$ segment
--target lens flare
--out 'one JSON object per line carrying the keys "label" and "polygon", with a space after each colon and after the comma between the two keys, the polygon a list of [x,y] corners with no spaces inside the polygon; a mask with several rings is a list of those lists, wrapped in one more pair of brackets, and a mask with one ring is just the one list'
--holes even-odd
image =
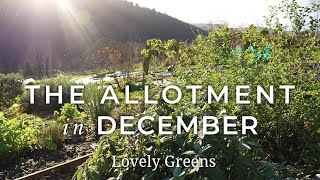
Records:
{"label": "lens flare", "polygon": [[55,0],[55,1],[58,5],[60,8],[65,9],[70,9],[70,4],[69,0]]}

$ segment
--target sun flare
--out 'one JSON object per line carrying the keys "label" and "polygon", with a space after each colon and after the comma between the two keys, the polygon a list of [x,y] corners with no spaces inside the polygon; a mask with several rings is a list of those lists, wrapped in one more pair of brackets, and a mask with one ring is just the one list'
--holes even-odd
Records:
{"label": "sun flare", "polygon": [[57,5],[62,9],[70,9],[71,8],[70,3],[70,1],[68,0],[54,0]]}
{"label": "sun flare", "polygon": [[42,7],[45,6],[50,6],[54,5],[59,7],[61,9],[69,9],[71,7],[70,0],[33,0],[33,1],[37,7],[38,6]]}

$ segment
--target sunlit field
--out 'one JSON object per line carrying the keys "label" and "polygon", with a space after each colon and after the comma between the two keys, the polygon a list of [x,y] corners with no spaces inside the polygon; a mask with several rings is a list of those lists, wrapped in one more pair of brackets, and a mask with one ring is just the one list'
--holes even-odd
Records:
{"label": "sunlit field", "polygon": [[[223,2],[202,1],[202,6],[190,2],[166,4],[158,1],[92,0],[3,0],[0,4],[0,179],[174,179],[320,179],[320,69],[319,2],[288,0],[270,2],[271,6],[261,2],[238,2],[228,9]],[[260,19],[251,17],[246,20],[247,25],[241,25],[247,12],[235,18],[235,8],[257,13],[260,6],[269,11]],[[214,13],[205,10],[212,5],[223,7],[228,14],[213,8]],[[257,9],[245,9],[249,3],[255,3]],[[203,23],[214,16],[213,20],[208,23]],[[200,18],[198,23],[189,23]],[[221,18],[228,22],[221,24]]]}

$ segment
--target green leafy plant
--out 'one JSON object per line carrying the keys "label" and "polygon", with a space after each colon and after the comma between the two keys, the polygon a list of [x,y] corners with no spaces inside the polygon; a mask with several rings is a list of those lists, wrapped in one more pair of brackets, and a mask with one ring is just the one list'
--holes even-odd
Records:
{"label": "green leafy plant", "polygon": [[44,125],[42,120],[40,118],[36,118],[25,114],[19,115],[15,118],[9,119],[5,118],[3,113],[0,111],[0,160],[4,163],[12,159],[18,158],[20,156],[24,153],[29,152],[34,150],[43,149],[52,150],[56,149],[56,145],[53,142],[51,136],[47,136],[41,131],[41,127]]}
{"label": "green leafy plant", "polygon": [[59,111],[54,111],[54,114],[58,123],[64,124],[69,122],[73,122],[76,118],[80,118],[85,116],[85,114],[84,113],[80,113],[77,106],[78,105],[72,104],[67,103],[60,109],[61,113],[57,112]]}

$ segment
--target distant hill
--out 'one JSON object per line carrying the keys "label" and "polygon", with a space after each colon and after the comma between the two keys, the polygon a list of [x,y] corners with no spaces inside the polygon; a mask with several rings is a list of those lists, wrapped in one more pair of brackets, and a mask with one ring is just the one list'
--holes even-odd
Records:
{"label": "distant hill", "polygon": [[211,31],[223,25],[219,24],[215,24],[207,23],[196,23],[194,24],[193,25],[199,28],[207,31]]}
{"label": "distant hill", "polygon": [[[221,27],[225,26],[224,24],[220,24],[204,23],[194,23],[193,25],[197,27],[198,28],[202,29],[209,32],[212,31],[213,31]],[[241,32],[245,30],[247,28],[245,27],[231,27],[231,29],[235,31]],[[229,27],[230,29],[230,26],[228,26]]]}
{"label": "distant hill", "polygon": [[24,61],[37,52],[45,52],[54,61],[66,53],[75,55],[80,54],[95,44],[103,39],[110,39],[116,41],[136,41],[143,42],[148,39],[153,38],[187,40],[191,40],[199,33],[207,33],[207,31],[169,16],[134,4],[123,0],[70,0],[70,9],[66,6],[62,7],[54,0],[2,0],[0,3],[0,73],[17,71]]}

